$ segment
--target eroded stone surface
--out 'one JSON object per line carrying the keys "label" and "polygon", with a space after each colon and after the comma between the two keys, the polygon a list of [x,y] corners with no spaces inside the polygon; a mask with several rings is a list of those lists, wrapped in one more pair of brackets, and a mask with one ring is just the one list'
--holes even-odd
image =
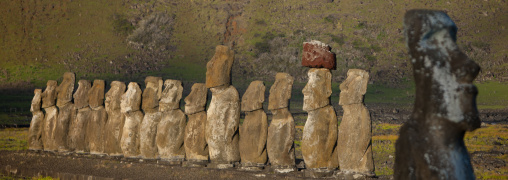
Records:
{"label": "eroded stone surface", "polygon": [[207,99],[207,89],[204,83],[195,83],[191,88],[191,93],[184,99],[185,103],[185,113],[188,115],[203,111],[205,110],[205,107]]}
{"label": "eroded stone surface", "polygon": [[231,69],[233,64],[234,58],[234,51],[229,48],[228,46],[218,45],[215,50],[215,54],[212,58],[207,64],[206,79],[206,87],[209,88],[216,87],[224,85],[230,85],[231,77]]}
{"label": "eroded stone surface", "polygon": [[240,161],[240,157],[238,144],[239,138],[238,132],[240,116],[240,99],[237,91],[235,87],[228,85],[230,86],[223,86],[211,88],[212,93],[212,97],[207,114],[207,121],[205,130],[207,142],[209,147],[209,152],[211,163],[227,164]]}
{"label": "eroded stone surface", "polygon": [[337,145],[337,118],[334,110],[332,106],[328,105],[328,106],[314,110],[308,112],[308,118],[304,127],[302,139],[302,154],[307,169],[323,168],[330,169],[336,169],[338,165],[337,153],[336,149]]}
{"label": "eroded stone surface", "polygon": [[209,155],[207,143],[205,137],[206,114],[205,110],[200,112],[188,115],[188,121],[185,130],[184,144],[186,156],[186,160],[208,161],[208,155]]}
{"label": "eroded stone surface", "polygon": [[57,105],[58,107],[62,107],[71,102],[73,97],[73,93],[75,81],[75,74],[71,72],[65,72],[63,76],[63,80],[60,84],[56,89],[57,93]]}
{"label": "eroded stone surface", "polygon": [[[180,101],[182,97],[183,88],[182,86],[182,82],[178,80],[174,80],[168,79],[164,81],[164,89],[162,93],[162,96],[159,102],[159,111],[162,112],[168,111],[181,108],[180,107]],[[205,91],[205,95],[206,97],[206,93]]]}
{"label": "eroded stone surface", "polygon": [[104,107],[105,106],[99,106],[95,108],[92,108],[89,121],[87,124],[88,125],[86,133],[86,137],[89,144],[90,155],[91,154],[105,154],[104,147],[105,143],[104,138],[104,131],[105,125],[107,121],[107,113]]}
{"label": "eroded stone surface", "polygon": [[85,107],[78,110],[77,109],[77,114],[73,121],[72,120],[69,129],[68,144],[69,150],[79,153],[82,153],[89,152],[89,145],[87,137],[87,133],[88,123],[91,119],[92,118],[91,113],[92,112],[90,108],[89,107]]}
{"label": "eroded stone surface", "polygon": [[323,68],[332,69],[332,70],[336,69],[336,58],[334,53],[330,52],[331,48],[327,45],[321,42],[316,40],[312,40],[311,42],[305,42],[303,43],[302,66],[314,68]]}
{"label": "eroded stone surface", "polygon": [[271,165],[276,168],[294,170],[295,164],[295,151],[294,147],[295,127],[294,120],[291,114],[287,108],[281,108],[283,109],[272,110],[273,118],[268,129],[267,146],[267,150]]}
{"label": "eroded stone surface", "polygon": [[160,122],[157,128],[156,144],[159,150],[159,156],[161,159],[173,161],[183,161],[185,157],[184,137],[185,135],[186,117],[184,113],[179,109],[175,109],[163,112],[162,113],[162,117]]}
{"label": "eroded stone surface", "polygon": [[57,93],[56,89],[57,87],[57,81],[51,80],[50,79],[47,83],[47,86],[43,93],[41,94],[42,102],[42,108],[47,108],[53,106],[55,106],[55,101],[57,96],[56,92]]}
{"label": "eroded stone surface", "polygon": [[92,108],[93,109],[98,107],[103,106],[104,98],[105,84],[104,80],[94,80],[92,88],[90,89],[88,93],[89,103],[90,108]]}
{"label": "eroded stone surface", "polygon": [[127,90],[121,97],[121,112],[123,113],[132,112],[140,110],[141,100],[141,96],[142,92],[139,86],[136,82],[130,82]]}
{"label": "eroded stone surface", "polygon": [[146,87],[142,94],[142,109],[146,111],[149,110],[157,108],[159,105],[159,101],[161,97],[162,93],[162,91],[163,81],[161,77],[157,77],[150,76],[146,77],[145,82]]}
{"label": "eroded stone surface", "polygon": [[31,102],[31,105],[30,112],[36,112],[41,110],[42,100],[42,89],[35,89],[34,92],[34,96]]}
{"label": "eroded stone surface", "polygon": [[330,104],[330,100],[329,99],[332,93],[331,82],[331,74],[329,70],[324,68],[316,69],[318,68],[313,68],[308,71],[309,82],[308,82],[302,91],[304,95],[303,110],[305,111],[309,111],[324,107]]}
{"label": "eroded stone surface", "polygon": [[43,109],[45,110],[45,115],[43,123],[43,131],[42,136],[43,146],[45,151],[57,151],[58,147],[55,145],[53,137],[54,137],[54,131],[57,121],[58,112],[58,108],[54,105]]}
{"label": "eroded stone surface", "polygon": [[74,104],[76,109],[79,109],[84,108],[89,106],[89,102],[88,93],[91,88],[91,83],[87,80],[79,80],[78,83],[78,87],[76,91],[73,96],[74,98]]}
{"label": "eroded stone surface", "polygon": [[156,136],[158,131],[157,127],[159,123],[161,120],[161,112],[155,111],[149,111],[151,112],[146,112],[140,126],[139,135],[140,149],[141,157],[145,159],[153,159],[157,158],[157,153],[158,151],[156,141]]}
{"label": "eroded stone surface", "polygon": [[123,129],[124,121],[125,121],[125,117],[123,113],[121,113],[121,96],[125,93],[126,87],[124,83],[119,81],[112,81],[110,90],[106,93],[105,98],[105,108],[108,115],[108,120],[105,126],[105,136],[104,141],[105,139],[105,144],[104,151],[109,155],[116,156],[123,155],[123,153],[120,145],[120,141]]}
{"label": "eroded stone surface", "polygon": [[263,108],[263,103],[265,100],[265,88],[266,90],[264,83],[261,81],[252,81],[245,92],[242,97],[242,101],[241,108],[242,111],[251,111],[258,110]]}
{"label": "eroded stone surface", "polygon": [[339,163],[341,171],[352,173],[356,173],[368,175],[374,175],[374,167],[372,147],[372,129],[370,115],[368,110],[363,103],[347,105],[342,106],[344,113],[339,129],[338,143],[339,147],[337,147]]}
{"label": "eroded stone surface", "polygon": [[142,120],[144,116],[142,112],[140,111],[132,111],[124,114],[126,118],[125,119],[125,123],[122,134],[121,143],[121,147],[124,154],[124,157],[132,158],[136,158],[140,157],[140,145],[139,130],[141,123]]}
{"label": "eroded stone surface", "polygon": [[292,76],[286,73],[277,73],[276,76],[274,84],[271,86],[270,90],[269,99],[268,110],[273,110],[277,109],[286,108],[289,106],[289,102],[288,102],[291,97],[291,92],[294,79]]}
{"label": "eroded stone surface", "polygon": [[59,112],[57,118],[53,135],[54,142],[56,147],[58,147],[58,151],[61,152],[68,152],[69,150],[67,143],[67,139],[69,131],[70,123],[75,120],[74,119],[76,116],[76,110],[73,103],[67,103],[66,105],[59,107]]}
{"label": "eroded stone surface", "polygon": [[363,103],[363,99],[366,92],[369,79],[369,74],[365,70],[357,69],[349,69],[347,73],[347,79],[339,86],[341,91],[340,95],[339,104],[339,105],[344,106],[342,105],[356,104]]}
{"label": "eroded stone surface", "polygon": [[34,96],[31,102],[31,106],[30,110],[32,113],[32,119],[30,125],[29,132],[28,145],[30,150],[41,150],[43,149],[42,138],[43,122],[44,118],[44,114],[41,110],[41,105],[42,97],[41,99],[42,90],[40,89],[35,89],[34,92]]}
{"label": "eroded stone surface", "polygon": [[455,24],[447,14],[441,11],[423,10],[412,10],[407,12],[404,19],[405,33],[412,64],[416,86],[415,104],[412,116],[400,129],[400,136],[396,143],[396,154],[394,168],[394,179],[475,179],[474,173],[468,152],[463,141],[465,131],[471,131],[480,127],[481,122],[479,118],[475,101],[478,89],[471,83],[479,73],[480,67],[460,51],[456,43],[457,28]]}
{"label": "eroded stone surface", "polygon": [[240,139],[239,144],[241,160],[243,167],[249,166],[253,166],[259,164],[264,165],[267,161],[267,155],[266,146],[268,131],[268,125],[267,118],[266,114],[263,109],[259,109],[254,111],[246,112],[245,119],[240,129]]}

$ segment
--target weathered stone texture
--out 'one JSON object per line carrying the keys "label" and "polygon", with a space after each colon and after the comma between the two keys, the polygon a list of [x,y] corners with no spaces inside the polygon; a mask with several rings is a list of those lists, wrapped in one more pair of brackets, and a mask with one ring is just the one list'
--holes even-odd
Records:
{"label": "weathered stone texture", "polygon": [[57,96],[57,105],[58,107],[62,107],[66,105],[71,102],[73,97],[73,93],[75,81],[75,74],[71,72],[65,72],[63,76],[63,80],[60,85],[56,88]]}
{"label": "weathered stone texture", "polygon": [[212,58],[207,64],[206,79],[206,87],[209,88],[221,86],[226,85],[230,85],[231,77],[231,69],[233,64],[234,58],[234,51],[229,48],[228,46],[218,45],[216,48],[215,54]]}
{"label": "weathered stone texture", "polygon": [[136,82],[129,83],[127,91],[122,95],[121,102],[121,111],[125,116],[125,121],[122,134],[121,143],[121,147],[125,157],[131,158],[135,158],[140,157],[140,139],[139,134],[141,123],[144,117],[144,113],[140,111],[141,97],[141,90]]}
{"label": "weathered stone texture", "polygon": [[318,68],[313,68],[308,71],[309,82],[308,82],[302,91],[304,95],[303,110],[306,111],[311,111],[316,109],[321,108],[330,104],[330,97],[332,93],[331,82],[331,75],[330,70],[324,68],[316,69]]}
{"label": "weathered stone texture", "polygon": [[254,111],[246,112],[245,119],[240,129],[240,139],[239,143],[241,159],[242,164],[246,165],[263,164],[267,163],[267,154],[266,147],[268,128],[267,116],[263,109],[259,109]]}
{"label": "weathered stone texture", "polygon": [[32,113],[32,119],[30,124],[28,142],[28,146],[30,150],[41,150],[43,149],[42,138],[43,122],[44,118],[44,114],[41,110],[41,104],[42,97],[41,99],[42,90],[40,89],[35,89],[34,92],[34,96],[31,102],[31,106],[30,110]]}
{"label": "weathered stone texture", "polygon": [[56,92],[57,85],[57,81],[51,80],[50,80],[47,82],[47,86],[43,93],[41,94],[42,102],[42,108],[47,108],[53,106],[55,106],[55,101],[57,96]]}
{"label": "weathered stone texture", "polygon": [[139,135],[140,149],[141,157],[145,159],[156,159],[157,157],[157,153],[158,151],[156,141],[156,136],[158,131],[157,127],[159,123],[161,120],[161,113],[157,111],[152,111],[154,112],[146,112],[140,126]]}
{"label": "weathered stone texture", "polygon": [[302,154],[307,169],[321,168],[332,169],[336,169],[338,166],[338,157],[336,149],[337,145],[337,125],[337,117],[332,106],[331,105],[308,112],[308,118],[305,124],[302,139]]}
{"label": "weathered stone texture", "polygon": [[145,82],[146,87],[142,95],[142,109],[145,111],[157,108],[159,105],[159,101],[161,97],[162,91],[163,81],[161,77],[157,77],[150,76],[146,77]]}
{"label": "weathered stone texture", "polygon": [[74,104],[76,109],[79,109],[84,108],[89,106],[89,102],[88,93],[91,88],[91,83],[87,80],[79,80],[78,83],[78,87],[76,91],[73,96],[74,98]]}
{"label": "weathered stone texture", "polygon": [[43,123],[43,131],[42,136],[43,146],[45,151],[57,151],[58,147],[55,145],[53,137],[54,137],[54,131],[57,121],[58,112],[58,108],[54,105],[43,109],[45,110],[45,115]]}
{"label": "weathered stone texture", "polygon": [[88,93],[89,103],[90,108],[92,108],[93,109],[98,107],[103,106],[104,100],[105,83],[104,80],[94,80],[92,88],[90,89]]}
{"label": "weathered stone texture", "polygon": [[266,90],[264,83],[261,81],[254,81],[250,83],[250,84],[242,97],[242,101],[241,108],[242,111],[253,111],[258,110],[263,108],[263,103],[265,100],[265,88]]}
{"label": "weathered stone texture", "polygon": [[269,99],[268,110],[273,110],[277,109],[286,108],[289,106],[289,102],[288,102],[291,97],[291,92],[294,79],[293,77],[286,73],[277,73],[276,76],[274,84],[271,86],[270,90]]}
{"label": "weathered stone texture", "polygon": [[207,143],[205,137],[206,114],[205,110],[200,112],[188,115],[188,121],[185,130],[184,144],[186,156],[186,160],[208,161],[208,155],[209,155]]}
{"label": "weathered stone texture", "polygon": [[156,140],[157,146],[159,150],[159,156],[161,159],[173,161],[183,161],[185,157],[184,138],[185,134],[186,118],[185,114],[179,109],[173,109],[162,113],[162,118],[157,128],[157,133]]}
{"label": "weathered stone texture", "polygon": [[121,112],[124,113],[138,111],[140,110],[141,100],[141,96],[142,92],[139,86],[136,82],[130,82],[127,91],[122,95],[121,100]]}
{"label": "weathered stone texture", "polygon": [[67,103],[66,105],[59,107],[59,111],[57,118],[57,122],[56,122],[53,136],[54,142],[57,147],[59,152],[68,152],[69,150],[67,143],[67,139],[69,131],[70,124],[75,118],[77,113],[73,103]]}
{"label": "weathered stone texture", "polygon": [[185,103],[185,113],[188,115],[203,111],[205,110],[205,107],[207,99],[207,91],[208,91],[204,83],[195,83],[191,88],[191,93],[184,99]]}
{"label": "weathered stone texture", "polygon": [[369,79],[369,74],[365,70],[357,69],[349,69],[347,73],[347,79],[339,86],[341,91],[340,95],[339,104],[339,105],[343,105],[356,104],[363,103],[363,99],[366,92]]}
{"label": "weathered stone texture", "polygon": [[313,40],[310,42],[305,42],[303,43],[302,66],[314,68],[323,68],[332,69],[332,70],[336,69],[336,58],[334,53],[330,52],[331,48],[327,45],[319,41]]}
{"label": "weathered stone texture", "polygon": [[31,102],[30,112],[34,112],[41,111],[42,99],[42,90],[40,89],[35,89],[34,92],[34,96]]}
{"label": "weathered stone texture", "polygon": [[287,108],[281,108],[283,109],[272,110],[273,118],[268,129],[267,146],[267,150],[271,165],[275,168],[284,168],[291,169],[295,167],[295,151],[294,147],[295,129],[295,125],[294,120],[291,114]]}
{"label": "weathered stone texture", "polygon": [[214,163],[222,163],[226,164],[240,161],[240,157],[238,144],[239,138],[238,131],[240,116],[240,101],[238,93],[235,87],[228,85],[230,86],[223,86],[211,88],[212,93],[212,97],[207,114],[207,120],[205,133],[206,133],[207,142],[209,146],[210,160]]}
{"label": "weathered stone texture", "polygon": [[90,154],[105,154],[104,147],[104,128],[107,121],[107,113],[104,107],[103,106],[99,106],[95,108],[92,108],[91,113],[86,133],[86,137],[89,144]]}
{"label": "weathered stone texture", "polygon": [[78,110],[77,109],[77,114],[75,119],[71,123],[69,129],[68,144],[69,150],[72,150],[78,153],[82,153],[89,152],[89,145],[87,137],[87,132],[88,124],[92,117],[92,113],[91,115],[92,110],[88,107],[85,107]]}
{"label": "weathered stone texture", "polygon": [[477,89],[472,83],[480,71],[480,67],[459,49],[456,43],[457,28],[455,24],[445,12],[429,10],[411,10],[406,13],[404,21],[406,40],[413,68],[416,87],[414,109],[410,119],[400,128],[400,136],[396,143],[396,152],[394,168],[394,179],[475,179],[474,171],[466,148],[463,139],[466,131],[471,131],[480,127],[481,123],[476,105]]}
{"label": "weathered stone texture", "polygon": [[[183,91],[182,82],[178,80],[174,80],[168,79],[164,81],[164,91],[162,92],[162,96],[159,102],[159,111],[162,112],[169,111],[180,108],[180,99],[181,101]],[[206,91],[205,93],[204,91],[205,95],[206,97]]]}
{"label": "weathered stone texture", "polygon": [[123,154],[120,144],[121,137],[123,129],[125,118],[124,114],[121,111],[121,97],[125,92],[126,88],[125,83],[116,81],[111,82],[111,86],[110,90],[106,93],[105,98],[105,108],[108,115],[108,120],[106,124],[104,132],[105,134],[105,145],[104,149],[106,154],[113,156],[118,156]]}

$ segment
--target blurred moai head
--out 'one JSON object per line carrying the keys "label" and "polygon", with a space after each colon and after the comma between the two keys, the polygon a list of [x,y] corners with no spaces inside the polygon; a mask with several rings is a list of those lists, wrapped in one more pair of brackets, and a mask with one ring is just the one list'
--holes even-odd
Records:
{"label": "blurred moai head", "polygon": [[159,101],[161,97],[162,93],[162,91],[163,81],[161,77],[157,77],[150,76],[146,77],[145,82],[146,87],[142,95],[142,109],[145,110],[151,110],[159,106]]}
{"label": "blurred moai head", "polygon": [[65,72],[63,76],[63,80],[56,90],[57,92],[57,106],[61,107],[64,106],[72,101],[73,97],[73,93],[75,82],[75,74],[71,72]]}
{"label": "blurred moai head", "polygon": [[234,51],[230,49],[227,46],[219,45],[216,48],[215,54],[212,58],[207,64],[206,79],[206,87],[209,88],[225,85],[229,85],[231,80],[231,69],[233,64],[234,58]]}
{"label": "blurred moai head", "polygon": [[329,99],[332,93],[331,84],[331,73],[329,69],[323,68],[313,68],[308,71],[309,82],[308,82],[302,91],[304,95],[303,110],[308,111],[314,110],[325,106],[331,104]]}
{"label": "blurred moai head", "polygon": [[274,84],[271,86],[270,90],[269,99],[268,110],[273,110],[277,109],[286,108],[289,106],[289,100],[291,97],[291,92],[294,79],[292,76],[287,73],[278,73],[277,72],[276,77]]}
{"label": "blurred moai head", "polygon": [[128,86],[127,90],[121,97],[121,111],[122,113],[126,113],[140,110],[142,92],[139,86],[136,82],[130,82]]}
{"label": "blurred moai head", "polygon": [[340,94],[339,105],[344,106],[342,105],[357,104],[363,103],[364,99],[364,96],[366,92],[369,79],[369,75],[367,71],[359,69],[349,69],[347,73],[347,79],[342,83],[339,85],[341,91]]}
{"label": "blurred moai head", "polygon": [[261,81],[254,81],[250,83],[250,84],[242,97],[241,108],[242,111],[252,111],[260,109],[264,108],[263,107],[263,103],[265,99],[265,88],[266,90],[264,83]]}
{"label": "blurred moai head", "polygon": [[189,115],[192,114],[206,110],[205,109],[205,108],[207,100],[207,94],[208,90],[205,85],[204,83],[196,83],[191,87],[191,91],[189,95],[184,99],[185,103],[185,113]]}
{"label": "blurred moai head", "polygon": [[159,103],[159,108],[161,112],[170,110],[179,109],[180,107],[180,101],[182,97],[183,89],[182,82],[178,80],[174,80],[168,79],[164,81],[164,90],[163,90],[161,99]]}
{"label": "blurred moai head", "polygon": [[78,87],[76,91],[73,96],[74,98],[74,104],[76,109],[80,109],[89,106],[89,102],[88,93],[91,88],[91,83],[87,80],[79,80],[78,83]]}
{"label": "blurred moai head", "polygon": [[56,91],[57,85],[57,81],[53,80],[49,80],[47,83],[47,86],[41,96],[42,98],[42,108],[46,108],[48,107],[55,106],[55,101],[57,96]]}
{"label": "blurred moai head", "polygon": [[88,94],[89,102],[89,106],[92,108],[94,108],[102,106],[104,101],[105,82],[104,80],[94,80],[92,87],[89,91]]}
{"label": "blurred moai head", "polygon": [[480,122],[476,105],[476,101],[477,89],[472,83],[480,71],[480,67],[463,53],[459,49],[456,43],[457,27],[447,14],[441,11],[421,10],[413,10],[407,12],[404,20],[405,34],[413,66],[414,76],[416,87],[415,113],[419,109],[431,114],[435,117],[445,118],[450,121],[461,124],[464,129],[470,130],[480,127]]}
{"label": "blurred moai head", "polygon": [[30,111],[33,112],[40,111],[41,107],[41,103],[42,99],[41,95],[42,93],[42,89],[35,89],[34,92],[34,96],[31,102],[31,106]]}
{"label": "blurred moai head", "polygon": [[111,83],[111,87],[107,93],[105,95],[105,107],[107,111],[121,110],[121,96],[125,93],[126,87],[125,83],[118,81],[114,81],[112,82]]}

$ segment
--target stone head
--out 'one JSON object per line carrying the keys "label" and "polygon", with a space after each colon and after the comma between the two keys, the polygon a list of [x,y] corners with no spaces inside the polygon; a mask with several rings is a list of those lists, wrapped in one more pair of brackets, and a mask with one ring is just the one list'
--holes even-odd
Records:
{"label": "stone head", "polygon": [[286,108],[289,106],[289,100],[291,96],[292,87],[294,79],[292,76],[287,73],[277,73],[276,76],[274,84],[271,86],[270,90],[269,99],[268,110],[273,110],[277,109]]}
{"label": "stone head", "polygon": [[104,80],[96,80],[98,79],[94,80],[92,87],[89,91],[88,94],[89,102],[89,106],[92,108],[103,106],[104,100],[105,82]]}
{"label": "stone head", "polygon": [[145,82],[146,87],[142,95],[142,109],[145,110],[150,110],[154,108],[158,107],[160,98],[161,98],[162,92],[163,81],[161,77],[157,77],[150,76],[146,77]]}
{"label": "stone head", "polygon": [[57,92],[57,106],[61,107],[66,105],[67,104],[72,101],[73,92],[75,83],[75,74],[71,72],[65,72],[63,76],[63,80],[56,90]]}
{"label": "stone head", "polygon": [[230,49],[226,46],[220,45],[216,47],[215,55],[212,58],[207,64],[206,79],[206,87],[209,88],[225,85],[229,85],[231,80],[231,69],[233,64],[234,58],[234,51]]}
{"label": "stone head", "polygon": [[347,73],[347,79],[342,83],[341,83],[339,87],[341,91],[340,94],[339,105],[359,104],[364,102],[364,95],[366,94],[368,82],[369,80],[369,74],[367,71],[359,69],[349,69]]}
{"label": "stone head", "polygon": [[331,84],[331,73],[329,69],[323,68],[311,68],[308,72],[309,81],[303,89],[302,91],[304,96],[303,109],[305,111],[309,111],[317,109],[325,106],[331,104],[329,99],[332,93]]}
{"label": "stone head", "polygon": [[161,99],[159,103],[161,113],[162,112],[167,110],[171,110],[180,108],[180,101],[182,97],[183,88],[182,83],[182,82],[178,80],[174,80],[168,79],[164,81],[164,90],[163,90]]}
{"label": "stone head", "polygon": [[191,91],[189,95],[184,99],[185,103],[185,113],[188,114],[192,114],[197,112],[204,111],[207,99],[207,94],[208,90],[205,85],[204,83],[196,83],[191,87]]}
{"label": "stone head", "polygon": [[57,85],[57,81],[53,80],[49,80],[47,83],[47,86],[43,93],[41,94],[42,100],[42,108],[45,108],[50,107],[55,105],[55,101],[57,96],[56,91]]}
{"label": "stone head", "polygon": [[40,111],[41,106],[41,102],[42,98],[41,99],[42,89],[35,89],[34,92],[34,96],[31,102],[31,106],[30,111],[33,112]]}
{"label": "stone head", "polygon": [[251,82],[246,91],[242,97],[241,108],[242,111],[252,111],[260,109],[262,109],[263,105],[263,103],[265,100],[265,88],[266,90],[264,83],[261,81],[255,81]]}
{"label": "stone head", "polygon": [[76,91],[73,96],[74,100],[74,104],[76,109],[80,109],[89,106],[89,102],[88,93],[91,88],[91,83],[87,80],[79,80],[78,83],[78,87]]}
{"label": "stone head", "polygon": [[127,88],[127,90],[121,97],[121,112],[124,113],[132,112],[141,110],[140,109],[142,92],[137,82],[130,82]]}
{"label": "stone head", "polygon": [[105,95],[105,107],[107,111],[121,110],[121,97],[124,93],[126,89],[126,87],[125,83],[118,81],[115,81],[111,82],[111,87],[107,93]]}

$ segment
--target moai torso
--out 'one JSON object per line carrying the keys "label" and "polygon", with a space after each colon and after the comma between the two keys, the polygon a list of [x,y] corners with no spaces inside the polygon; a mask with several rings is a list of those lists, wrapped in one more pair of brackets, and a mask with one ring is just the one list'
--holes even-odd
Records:
{"label": "moai torso", "polygon": [[30,111],[32,112],[32,119],[30,125],[29,132],[28,145],[30,150],[42,150],[43,148],[42,136],[43,130],[43,126],[42,126],[44,118],[44,114],[41,110],[41,98],[42,90],[40,89],[35,89],[34,92],[34,96],[32,100],[31,105]]}
{"label": "moai torso", "polygon": [[145,113],[141,125],[139,132],[140,142],[140,149],[141,157],[145,159],[153,159],[157,158],[157,153],[158,151],[156,143],[157,126],[161,119],[161,114],[159,111],[159,101],[161,97],[162,89],[162,83],[163,81],[161,77],[156,77],[148,76],[145,80],[146,87],[142,95],[142,108]]}
{"label": "moai torso", "polygon": [[57,82],[53,80],[49,80],[47,83],[47,86],[41,96],[42,100],[42,108],[44,108],[45,114],[43,125],[42,139],[43,143],[44,151],[57,151],[58,149],[54,142],[53,136],[57,121],[58,112],[58,108],[55,106]]}
{"label": "moai torso", "polygon": [[140,109],[142,92],[138,84],[134,82],[130,82],[128,86],[127,91],[122,95],[121,100],[121,111],[125,116],[125,121],[122,133],[122,137],[120,142],[124,157],[131,158],[136,158],[140,157],[139,146],[140,148],[139,135],[139,129],[144,116]]}
{"label": "moai torso", "polygon": [[70,126],[68,140],[69,150],[79,153],[89,152],[89,145],[86,136],[88,124],[91,118],[91,110],[89,106],[89,102],[88,93],[91,88],[91,83],[87,80],[78,80],[78,88],[73,96],[74,100],[74,107],[77,112],[76,117],[71,121]]}
{"label": "moai torso", "polygon": [[191,93],[184,99],[185,103],[185,112],[188,117],[188,122],[185,128],[184,144],[186,156],[188,162],[204,163],[208,161],[209,150],[206,142],[205,133],[206,116],[205,107],[207,99],[207,89],[204,83],[195,83],[191,89]]}
{"label": "moai torso", "polygon": [[68,139],[67,141],[68,136],[70,123],[75,120],[76,114],[76,110],[73,103],[71,102],[72,100],[75,81],[75,74],[70,72],[63,73],[64,74],[62,83],[56,88],[57,94],[57,104],[59,111],[55,128],[54,134],[55,144],[58,148],[59,152],[69,152],[68,143]]}
{"label": "moai torso", "polygon": [[90,154],[105,154],[104,150],[104,146],[105,126],[107,119],[107,114],[105,109],[103,105],[104,98],[105,84],[104,80],[94,80],[92,87],[89,91],[88,94],[89,101],[89,105],[91,109],[91,117],[87,125],[87,130],[86,137],[89,144]]}
{"label": "moai torso", "polygon": [[113,81],[109,90],[105,95],[105,108],[108,116],[108,120],[105,127],[105,145],[104,149],[107,154],[111,156],[119,156],[123,155],[123,153],[120,144],[121,136],[125,119],[125,115],[121,111],[121,97],[125,92],[126,86],[123,82],[117,81]]}

